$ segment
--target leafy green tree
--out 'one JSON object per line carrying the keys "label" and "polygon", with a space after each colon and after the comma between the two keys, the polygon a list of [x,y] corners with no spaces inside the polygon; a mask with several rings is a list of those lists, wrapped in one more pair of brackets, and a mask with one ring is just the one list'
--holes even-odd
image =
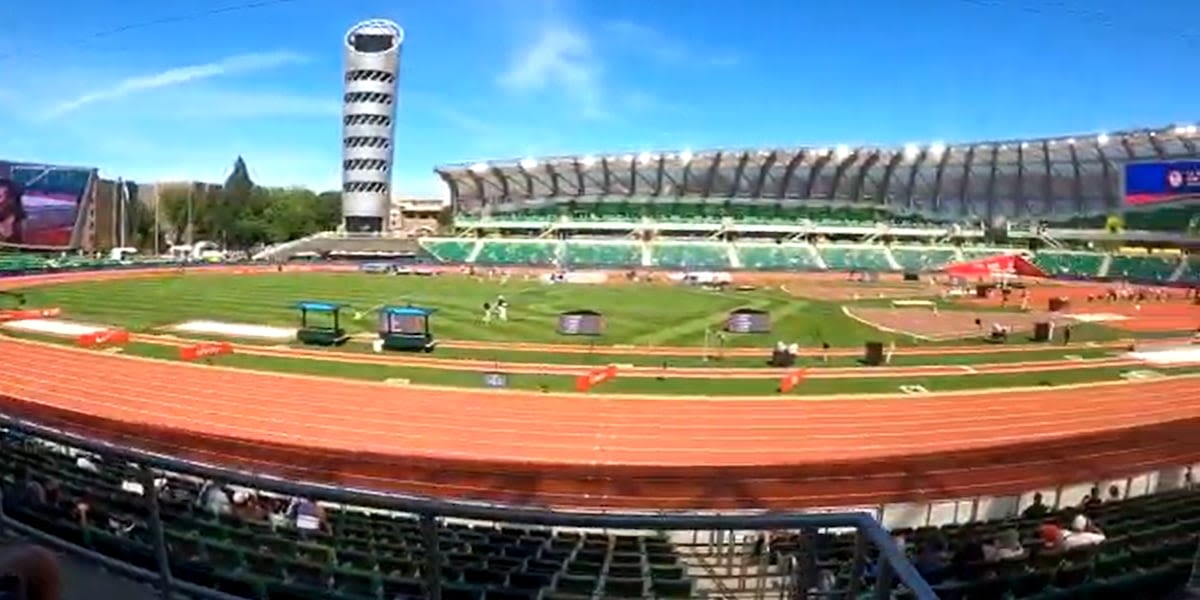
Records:
{"label": "leafy green tree", "polygon": [[185,242],[189,225],[189,189],[183,188],[169,188],[160,191],[158,198],[158,216],[160,223],[160,228],[168,244],[177,245]]}

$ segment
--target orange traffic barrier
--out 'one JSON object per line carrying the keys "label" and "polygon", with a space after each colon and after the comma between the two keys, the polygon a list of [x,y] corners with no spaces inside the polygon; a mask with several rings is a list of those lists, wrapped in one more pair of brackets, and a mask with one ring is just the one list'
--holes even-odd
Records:
{"label": "orange traffic barrier", "polygon": [[789,393],[798,385],[802,382],[806,374],[805,369],[797,369],[789,372],[780,379],[779,390],[782,393]]}
{"label": "orange traffic barrier", "polygon": [[204,342],[193,345],[180,347],[180,359],[189,361],[204,358],[208,358],[220,355],[232,354],[233,350],[232,345],[228,342]]}
{"label": "orange traffic barrier", "polygon": [[61,309],[54,307],[55,308],[35,309],[0,310],[0,322],[6,322],[22,320],[48,318],[58,317],[61,313]]}
{"label": "orange traffic barrier", "polygon": [[586,392],[595,386],[615,378],[617,373],[617,367],[613,364],[608,366],[592,370],[585,374],[581,375],[576,378],[576,390],[579,392]]}
{"label": "orange traffic barrier", "polygon": [[88,333],[81,335],[77,338],[77,344],[83,347],[94,347],[108,345],[118,345],[128,343],[130,339],[129,331],[122,329],[106,329],[104,330]]}

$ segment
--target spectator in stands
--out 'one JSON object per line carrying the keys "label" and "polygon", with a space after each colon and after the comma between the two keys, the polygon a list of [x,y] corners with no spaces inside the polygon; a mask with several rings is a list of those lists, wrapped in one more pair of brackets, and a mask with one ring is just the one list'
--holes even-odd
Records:
{"label": "spectator in stands", "polygon": [[293,519],[294,524],[297,529],[314,531],[317,530],[323,530],[327,528],[326,515],[323,507],[311,500],[303,498],[294,499],[288,511],[288,515]]}
{"label": "spectator in stands", "polygon": [[39,547],[21,544],[0,549],[0,577],[4,582],[4,592],[16,592],[16,597],[25,600],[59,600],[62,596],[62,584],[56,557],[51,552]]}
{"label": "spectator in stands", "polygon": [[1108,489],[1108,501],[1119,501],[1122,497],[1122,493],[1120,487],[1116,485],[1111,485]]}
{"label": "spectator in stands", "polygon": [[932,535],[924,540],[919,544],[917,554],[913,561],[913,565],[924,578],[931,581],[939,581],[945,577],[949,565],[946,559],[946,541],[939,535]]}
{"label": "spectator in stands", "polygon": [[1061,532],[1061,545],[1066,549],[1095,545],[1104,542],[1107,536],[1085,516],[1080,514],[1073,519],[1069,531]]}
{"label": "spectator in stands", "polygon": [[960,542],[951,559],[951,571],[956,579],[963,581],[969,581],[974,580],[982,576],[980,565],[987,557],[983,544],[973,535],[969,535]]}
{"label": "spectator in stands", "polygon": [[0,242],[15,244],[23,244],[23,227],[26,217],[22,196],[22,191],[19,185],[10,179],[0,177]]}
{"label": "spectator in stands", "polygon": [[1054,552],[1062,549],[1063,532],[1057,525],[1050,523],[1042,525],[1039,529],[1039,537],[1042,543],[1039,553]]}
{"label": "spectator in stands", "polygon": [[1049,508],[1043,502],[1043,495],[1039,492],[1034,494],[1032,504],[1024,509],[1021,514],[1022,518],[1030,519],[1043,517],[1049,513]]}
{"label": "spectator in stands", "polygon": [[25,465],[18,465],[14,471],[14,482],[11,488],[4,493],[5,510],[15,507],[39,507],[46,504],[46,494],[43,485],[34,479]]}
{"label": "spectator in stands", "polygon": [[989,560],[999,560],[997,561],[1023,559],[1026,555],[1026,551],[1021,542],[1020,535],[1017,529],[1013,528],[1009,528],[1002,531],[997,535],[990,547],[984,549]]}
{"label": "spectator in stands", "polygon": [[214,481],[210,481],[205,484],[198,494],[198,500],[203,509],[213,516],[228,515],[232,513],[232,506],[229,495],[223,484]]}
{"label": "spectator in stands", "polygon": [[1093,486],[1090,491],[1083,499],[1081,503],[1081,507],[1086,510],[1095,508],[1099,506],[1103,503],[1103,498],[1101,494],[1099,486]]}

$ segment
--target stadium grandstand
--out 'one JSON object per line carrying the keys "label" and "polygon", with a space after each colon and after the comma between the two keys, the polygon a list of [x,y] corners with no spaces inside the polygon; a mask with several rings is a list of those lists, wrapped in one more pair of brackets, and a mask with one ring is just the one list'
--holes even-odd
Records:
{"label": "stadium grandstand", "polygon": [[1197,246],[1200,211],[1196,193],[1178,194],[1148,203],[1131,200],[1126,189],[1129,168],[1200,158],[1196,125],[1099,134],[961,144],[908,145],[902,148],[851,147],[663,152],[561,157],[455,165],[436,169],[450,188],[458,233],[454,238],[426,238],[421,244],[436,260],[469,264],[692,269],[927,271],[952,262],[1022,249],[1053,274],[1166,282],[1192,281],[1200,275],[1181,250]]}
{"label": "stadium grandstand", "polygon": [[[0,162],[0,600],[419,600],[1180,600],[1200,597],[1200,260],[1200,132],[1195,125],[966,143],[630,152],[477,162],[436,167],[450,201],[398,198],[393,186],[404,29],[387,19],[352,26],[342,39],[341,188],[336,192],[283,194],[254,184],[241,157],[226,184],[188,182],[138,186],[88,168]],[[250,223],[270,233],[238,245],[228,237]],[[64,554],[104,571],[73,573]]]}

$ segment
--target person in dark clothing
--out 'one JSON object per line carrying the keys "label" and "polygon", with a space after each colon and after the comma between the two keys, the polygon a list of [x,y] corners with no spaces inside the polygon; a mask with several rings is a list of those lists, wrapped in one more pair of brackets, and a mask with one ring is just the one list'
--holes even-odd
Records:
{"label": "person in dark clothing", "polygon": [[956,579],[963,581],[971,581],[980,577],[982,573],[980,565],[986,558],[982,543],[976,539],[967,539],[960,545],[951,558],[950,571]]}
{"label": "person in dark clothing", "polygon": [[1043,517],[1049,513],[1049,508],[1043,502],[1043,497],[1040,492],[1033,495],[1033,503],[1021,512],[1022,518],[1038,518]]}
{"label": "person in dark clothing", "polygon": [[1070,345],[1072,331],[1070,325],[1064,326],[1063,331],[1063,341],[1064,345]]}

